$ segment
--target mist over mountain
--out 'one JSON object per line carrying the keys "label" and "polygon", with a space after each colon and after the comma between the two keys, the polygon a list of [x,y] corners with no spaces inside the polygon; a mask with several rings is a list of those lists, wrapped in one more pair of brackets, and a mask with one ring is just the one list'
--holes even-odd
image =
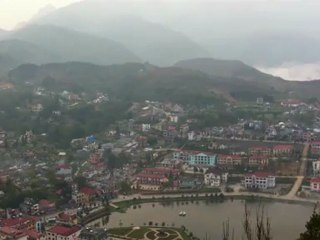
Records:
{"label": "mist over mountain", "polygon": [[318,1],[308,1],[308,3],[297,1],[248,2],[244,1],[237,5],[232,1],[221,2],[217,1],[196,1],[192,0],[180,1],[131,1],[125,0],[115,1],[98,1],[94,0],[79,2],[53,12],[35,21],[40,24],[48,23],[63,26],[109,38],[122,43],[145,61],[160,65],[171,64],[184,59],[202,57],[210,57],[226,59],[236,59],[255,66],[275,67],[287,62],[311,63],[320,60],[320,44],[319,29],[314,23],[320,21],[317,11],[320,7]]}
{"label": "mist over mountain", "polygon": [[121,43],[132,51],[144,61],[159,65],[170,65],[180,60],[193,57],[198,57],[209,56],[205,49],[182,33],[171,29],[170,27],[161,24],[146,20],[139,16],[131,14],[113,7],[105,2],[85,1],[79,3],[73,4],[65,8],[59,9],[44,17],[36,20],[35,23],[40,24],[51,24],[61,26],[96,35],[102,37],[112,39]]}
{"label": "mist over mountain", "polygon": [[210,75],[223,77],[230,78],[238,78],[249,81],[258,80],[263,80],[267,81],[268,79],[273,78],[271,76],[263,73],[252,67],[247,65],[240,61],[236,60],[219,60],[211,58],[196,58],[194,59],[184,60],[176,63],[175,66],[188,69],[197,70],[206,73]]}
{"label": "mist over mountain", "polygon": [[88,34],[82,33],[76,31],[54,26],[44,25],[40,26],[34,25],[29,25],[27,26],[12,32],[7,33],[3,38],[7,40],[0,41],[0,55],[2,59],[2,65],[0,69],[0,73],[3,73],[13,67],[16,67],[24,63],[33,63],[37,64],[53,62],[80,61],[106,65],[118,63],[133,62],[138,62],[141,60],[125,47],[119,43],[108,39],[92,36]]}

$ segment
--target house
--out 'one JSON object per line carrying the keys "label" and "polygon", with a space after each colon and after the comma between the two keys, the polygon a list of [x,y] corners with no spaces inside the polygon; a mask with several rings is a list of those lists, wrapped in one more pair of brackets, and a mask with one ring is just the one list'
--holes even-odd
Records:
{"label": "house", "polygon": [[310,187],[311,191],[318,192],[320,192],[320,177],[315,177],[311,179],[310,182]]}
{"label": "house", "polygon": [[24,240],[28,240],[28,236],[24,231],[15,229],[16,228],[9,227],[5,226],[7,227],[1,227],[0,230],[0,239],[7,239]]}
{"label": "house", "polygon": [[260,155],[252,155],[254,156],[250,156],[248,161],[248,165],[251,167],[259,167],[263,168],[268,166],[269,162],[269,160],[268,156]]}
{"label": "house", "polygon": [[173,159],[178,160],[182,160],[189,164],[190,165],[211,166],[215,166],[216,164],[217,156],[214,154],[202,152],[192,151],[177,151],[173,153]]}
{"label": "house", "polygon": [[81,231],[81,227],[76,226],[72,226],[56,225],[48,230],[47,233],[47,240],[70,240],[79,239],[79,236]]}
{"label": "house", "polygon": [[43,105],[39,103],[38,104],[32,105],[31,108],[32,112],[41,112],[43,109]]}
{"label": "house", "polygon": [[148,132],[151,128],[151,125],[149,124],[142,124],[141,126],[141,130],[144,132]]}
{"label": "house", "polygon": [[294,149],[293,145],[285,144],[281,144],[279,145],[275,145],[273,148],[273,154],[276,156],[283,155],[287,155],[287,156],[292,154],[294,150]]}
{"label": "house", "polygon": [[209,169],[204,175],[204,183],[206,186],[213,187],[218,187],[222,184],[220,183],[226,183],[228,178],[228,173],[224,173],[216,169]]}
{"label": "house", "polygon": [[292,108],[296,108],[300,106],[306,104],[301,101],[302,100],[296,99],[288,99],[281,102],[281,104],[282,107]]}
{"label": "house", "polygon": [[74,225],[78,223],[77,215],[76,213],[70,214],[63,212],[62,212],[58,214],[56,218],[57,223],[65,225]]}
{"label": "house", "polygon": [[247,189],[266,189],[275,187],[276,183],[275,180],[275,176],[269,173],[263,172],[258,172],[254,173],[245,175],[244,184]]}
{"label": "house", "polygon": [[177,123],[178,123],[178,116],[176,114],[173,114],[169,115],[169,118],[170,122]]}
{"label": "house", "polygon": [[23,230],[27,229],[31,230],[35,229],[36,223],[38,222],[38,218],[34,217],[22,217],[18,218],[0,219],[0,226],[3,227],[9,227],[14,228],[18,230]]}
{"label": "house", "polygon": [[315,141],[311,143],[310,146],[310,150],[311,154],[316,155],[320,155],[320,141]]}
{"label": "house", "polygon": [[55,203],[45,199],[42,199],[38,202],[39,208],[40,213],[46,213],[52,211],[53,211],[57,208],[55,208]]}
{"label": "house", "polygon": [[77,187],[73,187],[73,192],[72,197],[78,206],[89,206],[93,203],[96,196],[96,190],[92,189],[94,188],[87,187],[83,187],[79,190],[78,191]]}
{"label": "house", "polygon": [[218,156],[218,165],[225,166],[232,166],[241,165],[242,163],[242,158],[241,156],[236,154],[230,155],[221,154],[219,155]]}
{"label": "house", "polygon": [[56,175],[65,177],[69,177],[71,178],[72,173],[72,169],[70,165],[66,164],[61,164],[57,166],[57,170]]}
{"label": "house", "polygon": [[169,182],[169,178],[162,174],[161,175],[157,174],[151,174],[143,173],[139,173],[136,177],[136,182],[134,187],[140,189],[140,190],[155,191],[159,191],[164,184]]}
{"label": "house", "polygon": [[159,175],[163,175],[167,176],[172,175],[172,176],[177,177],[180,173],[178,169],[168,168],[157,167],[153,168],[144,168],[142,171],[142,173],[147,174]]}
{"label": "house", "polygon": [[272,152],[271,148],[270,148],[266,146],[255,146],[257,147],[253,147],[249,148],[248,154],[251,155],[261,155],[270,156]]}
{"label": "house", "polygon": [[312,162],[313,175],[315,176],[319,176],[320,174],[320,159],[317,160]]}

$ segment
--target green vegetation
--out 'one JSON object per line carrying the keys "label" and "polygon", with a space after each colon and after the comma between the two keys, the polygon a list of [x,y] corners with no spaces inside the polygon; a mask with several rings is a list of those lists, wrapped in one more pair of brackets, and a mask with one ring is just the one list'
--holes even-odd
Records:
{"label": "green vegetation", "polygon": [[306,223],[305,228],[306,226],[306,231],[300,234],[300,236],[298,240],[311,240],[320,239],[320,215],[319,211],[315,208],[311,217],[310,216],[310,220]]}
{"label": "green vegetation", "polygon": [[142,239],[144,239],[144,235],[151,230],[147,228],[141,228],[137,230],[135,230],[133,231],[128,234],[127,236],[131,238]]}

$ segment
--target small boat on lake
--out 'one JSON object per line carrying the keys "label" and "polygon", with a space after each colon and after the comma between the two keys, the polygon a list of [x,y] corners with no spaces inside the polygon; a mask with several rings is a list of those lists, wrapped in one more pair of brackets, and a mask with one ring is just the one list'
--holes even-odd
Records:
{"label": "small boat on lake", "polygon": [[179,216],[183,216],[182,217],[186,216],[186,212],[185,211],[181,211],[179,214]]}

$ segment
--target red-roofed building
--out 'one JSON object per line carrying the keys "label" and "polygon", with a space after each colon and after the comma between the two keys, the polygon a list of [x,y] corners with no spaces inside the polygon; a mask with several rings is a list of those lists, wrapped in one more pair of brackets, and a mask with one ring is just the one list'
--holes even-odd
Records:
{"label": "red-roofed building", "polygon": [[273,153],[275,156],[282,155],[291,155],[293,153],[294,149],[293,145],[287,144],[281,144],[279,145],[275,145],[273,148]]}
{"label": "red-roofed building", "polygon": [[320,192],[320,177],[314,177],[316,178],[312,178],[310,181],[310,185],[311,191]]}
{"label": "red-roofed building", "polygon": [[246,188],[253,189],[266,189],[275,187],[275,176],[272,174],[264,172],[258,172],[254,173],[245,175],[245,177],[244,184]]}
{"label": "red-roofed building", "polygon": [[69,227],[60,225],[56,225],[47,231],[47,240],[72,240],[79,239],[80,231],[81,233],[81,228],[77,226],[75,226]]}
{"label": "red-roofed building", "polygon": [[82,206],[89,206],[94,203],[94,199],[95,199],[97,193],[95,189],[88,187],[83,187],[73,195],[73,199],[76,201],[77,205]]}
{"label": "red-roofed building", "polygon": [[51,211],[55,209],[55,203],[51,202],[46,199],[43,199],[38,202],[39,207],[39,211],[42,213],[47,213],[45,212]]}
{"label": "red-roofed building", "polygon": [[155,168],[144,168],[142,172],[142,173],[149,174],[161,175],[165,175],[167,176],[171,174],[175,176],[179,175],[179,173],[180,173],[178,169],[168,168],[157,167]]}
{"label": "red-roofed building", "polygon": [[36,222],[38,221],[38,218],[34,217],[24,217],[20,218],[0,219],[0,226],[3,227],[9,227],[17,229],[17,230],[30,229],[30,230],[35,229]]}
{"label": "red-roofed building", "polygon": [[272,152],[271,148],[270,148],[266,146],[256,146],[258,147],[253,147],[249,148],[249,155],[259,155],[270,156]]}
{"label": "red-roofed building", "polygon": [[225,166],[232,166],[241,165],[242,163],[242,157],[239,155],[233,154],[235,155],[227,155],[222,154],[218,155],[218,165]]}
{"label": "red-roofed building", "polygon": [[136,180],[135,187],[141,190],[146,190],[157,191],[161,189],[162,185],[168,182],[169,182],[169,178],[162,174],[161,175],[153,174],[141,173],[136,176]]}
{"label": "red-roofed building", "polygon": [[262,168],[268,166],[269,162],[269,160],[268,156],[260,155],[249,156],[249,160],[248,162],[249,166],[254,167],[260,167]]}
{"label": "red-roofed building", "polygon": [[0,228],[0,238],[3,239],[9,239],[22,240],[26,240],[28,239],[28,235],[23,231],[22,230],[18,230],[14,228],[6,226]]}
{"label": "red-roofed building", "polygon": [[57,222],[63,224],[65,224],[74,225],[78,223],[77,218],[77,217],[76,213],[70,214],[64,212],[57,214]]}
{"label": "red-roofed building", "polygon": [[319,141],[315,141],[311,143],[310,146],[310,150],[311,154],[316,155],[320,155],[320,143]]}

